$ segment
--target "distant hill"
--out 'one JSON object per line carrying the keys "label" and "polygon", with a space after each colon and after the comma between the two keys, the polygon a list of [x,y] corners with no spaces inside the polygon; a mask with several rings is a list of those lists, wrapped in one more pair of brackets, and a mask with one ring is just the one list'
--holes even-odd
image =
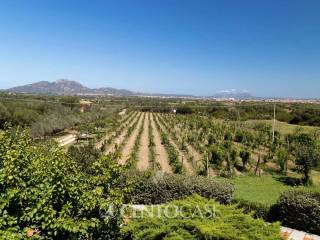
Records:
{"label": "distant hill", "polygon": [[135,93],[131,91],[122,89],[108,88],[101,88],[93,89],[86,87],[79,83],[75,81],[65,79],[61,79],[54,82],[42,81],[34,83],[7,89],[7,91],[19,93],[25,93],[46,94],[69,95],[107,95],[122,96],[126,96],[135,95]]}
{"label": "distant hill", "polygon": [[78,82],[65,79],[61,79],[54,82],[42,81],[34,83],[21,86],[14,87],[6,90],[6,91],[18,93],[41,94],[71,95],[92,95],[107,96],[105,95],[114,96],[142,96],[157,97],[161,97],[190,98],[195,96],[190,95],[168,94],[147,93],[137,92],[132,91],[124,89],[118,89],[109,87],[95,88],[89,88],[84,86]]}
{"label": "distant hill", "polygon": [[36,83],[15,87],[8,89],[8,91],[22,93],[44,93],[63,94],[73,94],[89,92],[90,90],[89,88],[85,87],[79,83],[75,81],[65,80],[66,79],[61,79],[54,82],[42,81]]}

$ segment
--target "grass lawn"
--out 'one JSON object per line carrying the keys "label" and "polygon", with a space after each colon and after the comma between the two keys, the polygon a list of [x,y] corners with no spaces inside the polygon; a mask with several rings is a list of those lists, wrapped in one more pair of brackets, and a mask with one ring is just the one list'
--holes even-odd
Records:
{"label": "grass lawn", "polygon": [[[276,121],[275,129],[280,132],[280,133],[285,135],[294,133],[297,129],[299,129],[303,132],[309,133],[315,130],[320,130],[320,128],[319,127],[307,126],[303,126],[299,125],[289,124],[285,122]],[[272,126],[273,122],[273,120],[248,120],[247,123],[265,123],[271,126]]]}
{"label": "grass lawn", "polygon": [[314,185],[319,187],[320,190],[320,171],[312,171],[312,180]]}
{"label": "grass lawn", "polygon": [[[306,189],[306,187],[295,187],[289,186],[277,180],[276,176],[266,175],[261,177],[253,176],[244,176],[238,177],[232,180],[235,185],[235,199],[242,199],[254,202],[258,202],[266,204],[272,204],[276,202],[282,192],[291,189],[297,188]],[[308,187],[307,189],[314,191],[320,191],[319,185],[317,186]]]}

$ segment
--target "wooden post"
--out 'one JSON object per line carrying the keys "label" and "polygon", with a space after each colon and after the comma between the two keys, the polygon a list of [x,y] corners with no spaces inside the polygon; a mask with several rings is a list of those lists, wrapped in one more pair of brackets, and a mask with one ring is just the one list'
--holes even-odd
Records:
{"label": "wooden post", "polygon": [[273,120],[272,135],[272,143],[274,143],[275,139],[275,131],[276,117],[276,105],[274,102],[274,113]]}
{"label": "wooden post", "polygon": [[288,172],[288,160],[290,152],[290,145],[289,136],[287,136],[287,147],[288,145],[287,153],[285,161],[285,165],[284,168],[285,166],[284,172],[285,170],[285,176],[287,176]]}
{"label": "wooden post", "polygon": [[184,163],[184,158],[182,154],[182,166]]}
{"label": "wooden post", "polygon": [[259,150],[258,160],[255,170],[255,174],[256,176],[259,169],[259,177],[260,175],[260,168],[261,154]]}
{"label": "wooden post", "polygon": [[230,153],[228,153],[227,156],[228,160],[227,161],[228,166],[230,175],[231,177],[233,175],[232,166],[230,159]]}
{"label": "wooden post", "polygon": [[207,173],[207,177],[209,177],[209,153],[208,151],[206,162]]}

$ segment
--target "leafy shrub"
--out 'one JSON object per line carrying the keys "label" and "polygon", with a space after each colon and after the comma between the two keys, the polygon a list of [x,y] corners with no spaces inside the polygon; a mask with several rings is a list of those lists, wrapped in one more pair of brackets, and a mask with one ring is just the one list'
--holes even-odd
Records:
{"label": "leafy shrub", "polygon": [[243,167],[245,168],[248,163],[250,159],[250,152],[246,150],[242,149],[240,152],[240,154],[239,154],[242,161]]}
{"label": "leafy shrub", "polygon": [[78,164],[82,171],[89,173],[90,173],[92,165],[95,162],[101,157],[102,153],[100,150],[96,149],[93,143],[89,141],[89,144],[85,145],[75,146],[77,145],[70,146],[69,150],[68,148],[68,153],[73,160]]}
{"label": "leafy shrub", "polygon": [[[172,211],[160,211],[160,214],[150,215],[152,214],[145,214],[140,218],[135,218],[128,222],[130,223],[121,230],[125,239],[136,239],[153,240],[170,239],[174,240],[181,239],[213,239],[236,240],[250,239],[255,240],[280,240],[280,227],[278,223],[268,225],[262,220],[253,219],[250,215],[244,213],[235,206],[229,205],[221,205],[214,201],[195,195],[183,200],[175,201],[166,204],[160,209],[168,209]],[[181,209],[183,214],[176,214],[175,209]],[[210,205],[214,211],[207,211]],[[152,210],[152,206],[147,211]],[[177,216],[175,217],[167,217],[169,216]]]}
{"label": "leafy shrub", "polygon": [[240,199],[233,200],[233,203],[237,204],[238,207],[244,210],[245,213],[249,213],[255,218],[261,218],[269,222],[281,221],[283,225],[304,231],[309,232],[316,234],[320,234],[320,193],[306,190],[298,189],[300,190],[292,190],[284,192],[279,198],[277,202],[272,205]]}
{"label": "leafy shrub", "polygon": [[230,203],[233,197],[234,189],[233,185],[226,181],[217,181],[211,178],[207,178],[202,176],[190,176],[175,174],[168,174],[156,176],[149,176],[146,174],[142,176],[135,175],[134,180],[134,185],[132,191],[128,197],[128,201],[138,204],[156,204],[165,203],[172,200],[180,199],[193,194],[196,193],[204,197],[211,198],[216,200],[221,203]]}
{"label": "leafy shrub", "polygon": [[180,106],[176,109],[176,113],[179,114],[189,114],[193,113],[193,109],[191,107],[187,106]]}
{"label": "leafy shrub", "polygon": [[245,213],[250,214],[255,218],[258,218],[263,219],[267,221],[269,219],[269,215],[270,207],[269,205],[257,202],[253,202],[241,199],[237,199],[232,202],[236,204],[237,204],[238,207],[242,209]]}
{"label": "leafy shrub", "polygon": [[221,166],[223,162],[226,158],[226,154],[224,150],[221,146],[215,145],[209,149],[210,155],[209,162],[214,165],[218,167],[218,168],[221,167]]}
{"label": "leafy shrub", "polygon": [[243,131],[239,130],[238,128],[235,135],[235,142],[242,143],[244,140],[245,139],[245,135],[244,135]]}
{"label": "leafy shrub", "polygon": [[7,106],[3,105],[0,101],[0,128],[3,128],[7,119],[10,117],[10,113],[6,107]]}
{"label": "leafy shrub", "polygon": [[178,153],[173,145],[169,142],[166,142],[168,143],[164,145],[166,150],[167,150],[169,160],[169,164],[170,164],[174,173],[182,173],[183,167],[182,163],[179,159],[179,157]]}
{"label": "leafy shrub", "polygon": [[316,234],[320,234],[320,193],[312,192],[304,190],[292,190],[286,192],[281,195],[276,205],[272,207],[273,216],[274,220],[279,220],[286,226]]}
{"label": "leafy shrub", "polygon": [[115,211],[114,218],[106,218],[103,213],[107,212],[110,206],[120,207],[122,200],[122,192],[126,190],[120,186],[121,170],[111,158],[105,156],[92,163],[92,175],[82,172],[78,166],[63,150],[54,144],[46,145],[34,145],[26,132],[5,130],[0,132],[0,235],[2,239],[27,239],[27,232],[37,239],[100,239],[113,238],[118,234],[119,216]]}

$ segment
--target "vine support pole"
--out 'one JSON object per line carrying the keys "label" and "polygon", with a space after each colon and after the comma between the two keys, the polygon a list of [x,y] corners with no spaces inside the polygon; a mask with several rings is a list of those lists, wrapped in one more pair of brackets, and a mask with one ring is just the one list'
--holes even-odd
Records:
{"label": "vine support pole", "polygon": [[206,160],[207,176],[208,178],[209,176],[209,152],[208,152]]}
{"label": "vine support pole", "polygon": [[275,131],[276,117],[276,105],[274,101],[273,116],[273,121],[272,136],[272,143],[274,143],[275,139]]}

